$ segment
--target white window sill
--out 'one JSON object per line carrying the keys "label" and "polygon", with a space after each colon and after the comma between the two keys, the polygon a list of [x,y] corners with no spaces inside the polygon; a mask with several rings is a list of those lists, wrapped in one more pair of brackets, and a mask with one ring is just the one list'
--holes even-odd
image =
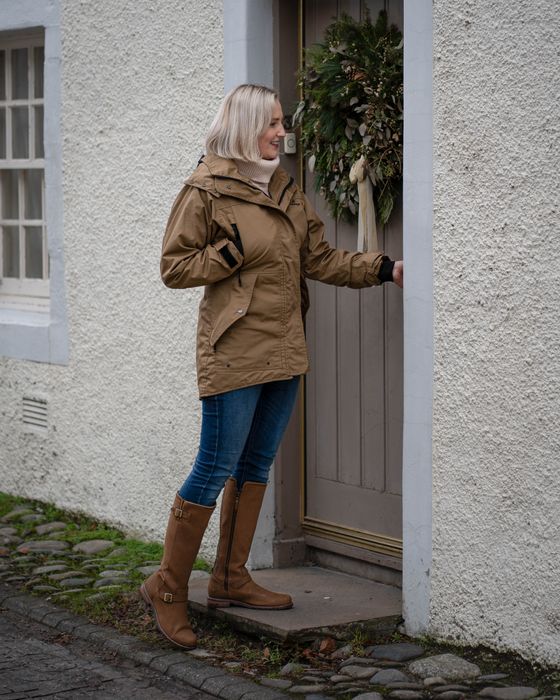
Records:
{"label": "white window sill", "polygon": [[0,309],[0,356],[21,360],[64,365],[68,365],[68,341],[65,322],[61,319],[53,318],[52,314],[47,312],[5,309]]}
{"label": "white window sill", "polygon": [[50,325],[50,316],[49,311],[45,312],[27,311],[11,309],[0,309],[0,326],[9,325],[39,327],[45,327]]}

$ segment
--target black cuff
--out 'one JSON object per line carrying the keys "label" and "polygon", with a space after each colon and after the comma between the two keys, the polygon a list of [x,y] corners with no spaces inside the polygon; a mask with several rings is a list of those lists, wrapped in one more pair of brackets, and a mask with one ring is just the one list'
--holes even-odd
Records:
{"label": "black cuff", "polygon": [[387,256],[383,256],[381,266],[378,275],[380,282],[383,283],[388,282],[393,280],[393,270],[395,262],[396,261],[390,260]]}

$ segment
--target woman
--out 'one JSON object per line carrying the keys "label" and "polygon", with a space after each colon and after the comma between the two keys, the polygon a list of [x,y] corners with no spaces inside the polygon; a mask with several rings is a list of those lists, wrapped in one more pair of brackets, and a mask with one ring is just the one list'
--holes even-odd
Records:
{"label": "woman", "polygon": [[277,93],[263,86],[241,85],[226,95],[207,136],[206,153],[174,202],[164,237],[161,264],[162,280],[171,288],[206,286],[199,310],[197,338],[197,370],[202,409],[200,448],[191,472],[176,495],[168,523],[161,566],[141,587],[142,596],[154,611],[159,629],[170,641],[184,648],[193,648],[197,642],[187,616],[187,590],[190,573],[219,493],[225,488],[221,504],[219,545],[208,591],[208,606],[219,607],[234,605],[273,610],[292,608],[291,596],[266,590],[254,583],[245,568],[263,498],[270,467],[292,411],[301,375],[309,369],[303,323],[306,294],[304,277],[358,289],[391,280],[402,286],[403,262],[394,263],[380,253],[353,253],[331,248],[323,237],[323,226],[301,189],[279,165],[279,145],[285,133]]}

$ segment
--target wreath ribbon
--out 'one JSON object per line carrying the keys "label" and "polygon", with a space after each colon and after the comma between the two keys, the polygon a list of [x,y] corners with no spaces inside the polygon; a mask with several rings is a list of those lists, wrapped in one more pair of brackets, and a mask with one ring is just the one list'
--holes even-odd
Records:
{"label": "wreath ribbon", "polygon": [[350,170],[349,177],[351,183],[357,183],[359,201],[358,222],[358,238],[357,249],[361,252],[376,252],[379,250],[377,233],[375,209],[373,197],[373,187],[370,179],[368,175],[365,160],[362,155],[352,166]]}

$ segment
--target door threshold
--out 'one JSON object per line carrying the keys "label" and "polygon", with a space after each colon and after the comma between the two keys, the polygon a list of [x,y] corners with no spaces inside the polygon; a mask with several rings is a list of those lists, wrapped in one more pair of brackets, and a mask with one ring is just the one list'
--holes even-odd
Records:
{"label": "door threshold", "polygon": [[294,601],[294,607],[288,610],[272,611],[236,607],[209,609],[206,602],[208,576],[199,572],[189,583],[189,602],[194,611],[229,622],[235,629],[245,633],[286,641],[301,641],[327,635],[341,640],[351,638],[357,629],[376,634],[389,634],[395,631],[402,620],[401,592],[398,588],[343,573],[314,566],[304,566],[292,568],[272,569],[252,571],[251,576],[259,584],[269,589],[290,594]]}

